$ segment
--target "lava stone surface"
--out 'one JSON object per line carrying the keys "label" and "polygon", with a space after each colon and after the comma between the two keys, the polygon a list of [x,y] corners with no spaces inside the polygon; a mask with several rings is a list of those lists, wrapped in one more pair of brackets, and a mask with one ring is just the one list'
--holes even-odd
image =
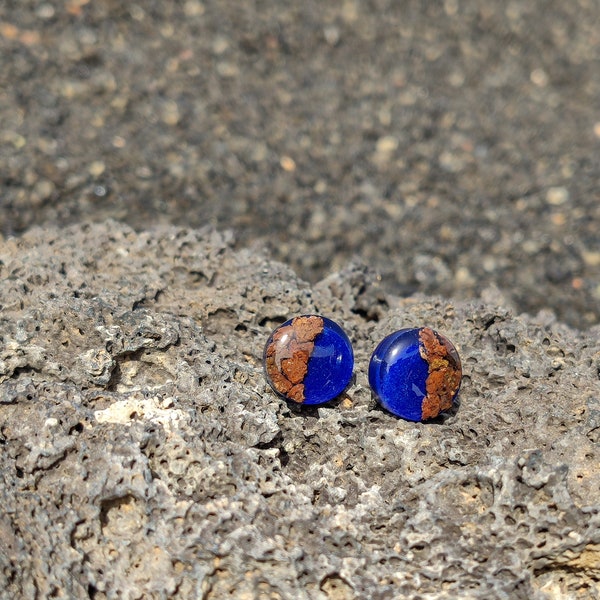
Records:
{"label": "lava stone surface", "polygon": [[[235,250],[230,236],[210,230],[167,229],[139,234],[115,221],[100,225],[31,231],[0,244],[0,597],[203,599],[252,598],[315,600],[421,598],[596,599],[600,577],[600,332],[597,326],[584,333],[568,328],[549,313],[521,317],[493,303],[454,301],[431,297],[401,298],[382,293],[376,274],[355,262],[311,287],[288,268],[255,250]],[[367,368],[372,349],[388,332],[425,323],[453,339],[464,363],[459,411],[426,423],[405,422],[381,409],[368,389]],[[264,377],[262,363],[265,338],[292,314],[332,314],[353,339],[357,374],[337,406],[299,407],[273,394]]]}

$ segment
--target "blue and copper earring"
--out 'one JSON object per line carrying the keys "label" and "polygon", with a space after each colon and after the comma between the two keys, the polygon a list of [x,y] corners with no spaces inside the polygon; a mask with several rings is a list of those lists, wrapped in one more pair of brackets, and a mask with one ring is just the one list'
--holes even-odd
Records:
{"label": "blue and copper earring", "polygon": [[306,405],[318,405],[329,401],[340,395],[348,385],[352,376],[354,364],[353,352],[350,340],[340,326],[332,320],[316,315],[302,315],[289,320],[274,330],[267,341],[263,358],[265,373],[268,382],[275,392],[287,400]]}
{"label": "blue and copper earring", "polygon": [[452,408],[460,387],[462,375],[461,361],[455,347],[446,337],[427,327],[398,330],[384,338],[373,352],[369,368],[369,383],[379,403],[390,412],[397,416],[412,421],[424,421]]}

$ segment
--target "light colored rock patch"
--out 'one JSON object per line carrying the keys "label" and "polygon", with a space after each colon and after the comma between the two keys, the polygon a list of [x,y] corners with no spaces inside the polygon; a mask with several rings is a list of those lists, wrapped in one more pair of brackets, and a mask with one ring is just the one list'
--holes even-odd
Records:
{"label": "light colored rock patch", "polygon": [[177,429],[182,425],[189,423],[189,416],[181,410],[174,408],[175,399],[171,397],[163,398],[154,397],[146,398],[120,400],[105,409],[93,412],[98,423],[110,423],[130,425],[137,420],[145,420],[157,423],[170,430]]}

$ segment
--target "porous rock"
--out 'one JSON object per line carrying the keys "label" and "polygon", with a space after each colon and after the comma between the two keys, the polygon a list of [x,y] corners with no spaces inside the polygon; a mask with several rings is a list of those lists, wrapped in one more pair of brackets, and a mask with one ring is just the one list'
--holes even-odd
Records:
{"label": "porous rock", "polygon": [[[0,590],[3,598],[269,598],[318,600],[412,598],[596,598],[600,581],[600,374],[600,337],[598,327],[582,334],[556,322],[550,314],[520,317],[490,303],[390,297],[379,291],[377,278],[358,261],[310,288],[286,267],[255,250],[234,251],[229,234],[171,228],[143,234],[113,222],[58,230],[31,230],[21,238],[2,241],[0,252],[0,504]],[[397,328],[425,325],[444,333],[457,345],[465,368],[459,409],[432,422],[415,424],[400,420],[376,407],[365,376],[371,351],[382,337]],[[322,313],[341,323],[354,343],[357,375],[340,401],[318,408],[292,406],[276,396],[264,381],[261,362],[264,342],[275,325],[301,313]]]}

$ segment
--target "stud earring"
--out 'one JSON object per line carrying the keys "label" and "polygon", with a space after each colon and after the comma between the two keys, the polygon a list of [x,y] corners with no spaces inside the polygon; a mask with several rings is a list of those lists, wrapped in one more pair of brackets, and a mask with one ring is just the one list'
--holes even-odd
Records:
{"label": "stud earring", "polygon": [[304,315],[289,320],[274,330],[266,342],[263,358],[265,374],[268,382],[275,392],[284,398],[300,404],[315,405],[327,402],[340,395],[347,386],[352,376],[354,365],[353,350],[349,339],[340,326],[332,320],[316,315]]}
{"label": "stud earring", "polygon": [[451,408],[459,390],[462,376],[461,362],[458,353],[453,345],[446,337],[427,327],[398,330],[383,339],[373,353],[369,367],[369,383],[379,403],[387,410],[395,415],[411,421],[422,421],[436,417],[439,413]]}

